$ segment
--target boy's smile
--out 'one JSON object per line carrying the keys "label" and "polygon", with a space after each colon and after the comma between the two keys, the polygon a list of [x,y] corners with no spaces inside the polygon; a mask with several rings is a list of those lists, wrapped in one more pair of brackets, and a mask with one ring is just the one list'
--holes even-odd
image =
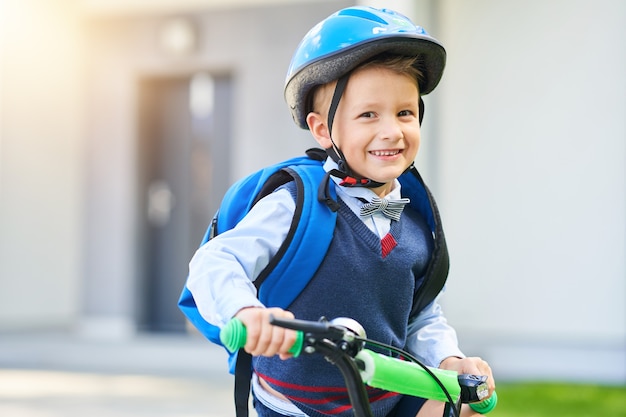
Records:
{"label": "boy's smile", "polygon": [[[359,175],[385,184],[385,186],[372,190],[382,196],[390,191],[394,179],[398,178],[413,162],[418,152],[420,141],[419,106],[419,94],[416,80],[407,76],[379,66],[369,66],[355,70],[351,75],[336,113],[333,128],[333,141],[341,149],[350,168]],[[325,149],[333,145],[327,135],[317,140]]]}

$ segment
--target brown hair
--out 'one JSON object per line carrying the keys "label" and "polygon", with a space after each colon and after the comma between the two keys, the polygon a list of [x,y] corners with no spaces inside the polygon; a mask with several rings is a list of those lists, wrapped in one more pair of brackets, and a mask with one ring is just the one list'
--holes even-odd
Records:
{"label": "brown hair", "polygon": [[376,56],[358,66],[355,70],[371,67],[379,67],[387,69],[401,75],[406,75],[417,83],[418,88],[424,78],[423,72],[419,68],[420,59],[416,56],[407,56],[388,54],[384,53]]}

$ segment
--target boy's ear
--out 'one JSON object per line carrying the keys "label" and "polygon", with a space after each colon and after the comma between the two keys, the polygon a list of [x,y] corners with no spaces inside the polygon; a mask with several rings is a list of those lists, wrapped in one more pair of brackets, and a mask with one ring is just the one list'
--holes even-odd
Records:
{"label": "boy's ear", "polygon": [[318,143],[323,149],[327,149],[332,146],[332,142],[330,138],[327,126],[327,123],[319,113],[311,112],[307,116],[306,121],[310,131],[313,136]]}

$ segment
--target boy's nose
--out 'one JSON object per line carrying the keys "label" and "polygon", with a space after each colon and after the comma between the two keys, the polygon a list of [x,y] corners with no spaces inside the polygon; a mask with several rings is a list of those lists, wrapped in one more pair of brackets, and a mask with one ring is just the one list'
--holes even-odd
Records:
{"label": "boy's nose", "polygon": [[381,126],[381,138],[387,140],[400,140],[403,136],[403,132],[399,122],[394,118],[387,118],[382,121]]}

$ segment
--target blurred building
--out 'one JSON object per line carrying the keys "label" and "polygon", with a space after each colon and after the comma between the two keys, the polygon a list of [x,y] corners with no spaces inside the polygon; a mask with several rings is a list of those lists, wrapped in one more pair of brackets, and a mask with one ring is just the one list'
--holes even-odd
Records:
{"label": "blurred building", "polygon": [[[184,332],[188,327],[175,304],[187,274],[187,264],[229,183],[257,168],[304,151],[316,143],[292,123],[282,95],[285,72],[296,45],[312,24],[355,1],[285,0],[0,0],[2,52],[0,131],[0,331],[65,329],[93,337],[130,337],[141,331]],[[619,0],[502,2],[494,0],[393,0],[383,4],[413,17],[448,48],[448,65],[440,87],[427,98],[419,167],[438,199],[453,260],[444,306],[468,354],[485,356],[507,378],[551,378],[625,383],[626,379],[626,127],[626,3]],[[380,0],[361,3],[382,6]]]}

